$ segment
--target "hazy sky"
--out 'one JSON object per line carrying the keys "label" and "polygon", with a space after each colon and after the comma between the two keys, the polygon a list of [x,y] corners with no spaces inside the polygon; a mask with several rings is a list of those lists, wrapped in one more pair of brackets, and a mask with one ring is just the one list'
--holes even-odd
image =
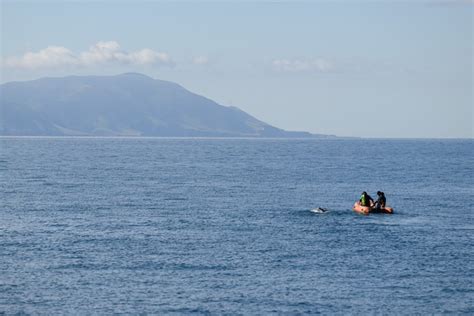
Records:
{"label": "hazy sky", "polygon": [[1,1],[1,81],[25,80],[48,76],[59,76],[75,74],[115,74],[132,71],[143,73],[155,78],[177,82],[186,88],[223,104],[236,106],[264,121],[281,128],[344,136],[391,137],[473,137],[473,1],[428,1],[327,1],[297,2],[242,1],[206,2],[146,1],[58,2]]}

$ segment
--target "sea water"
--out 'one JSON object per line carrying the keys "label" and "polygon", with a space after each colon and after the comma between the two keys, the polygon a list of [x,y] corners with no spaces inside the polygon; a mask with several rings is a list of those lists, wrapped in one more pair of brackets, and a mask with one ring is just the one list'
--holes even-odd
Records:
{"label": "sea water", "polygon": [[[277,313],[290,314],[369,314],[378,313],[403,314],[474,313],[474,247],[473,140],[354,140],[215,139],[103,138],[0,138],[0,313],[57,314],[162,313],[259,314]],[[363,190],[375,197],[376,190],[384,191],[389,205],[395,209],[395,215],[358,215],[350,209]],[[310,210],[319,207],[329,211],[317,215]]]}

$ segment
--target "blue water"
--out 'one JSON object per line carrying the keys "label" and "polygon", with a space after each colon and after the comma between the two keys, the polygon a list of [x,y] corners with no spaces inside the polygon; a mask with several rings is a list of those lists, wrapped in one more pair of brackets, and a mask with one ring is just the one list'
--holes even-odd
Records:
{"label": "blue water", "polygon": [[[0,313],[66,314],[153,313],[269,314],[316,314],[403,314],[474,313],[474,226],[473,141],[441,140],[303,140],[189,139],[15,138],[0,138]],[[352,204],[364,189],[374,196],[377,190],[383,190],[396,214],[362,216],[351,211]],[[316,214],[309,211],[316,207],[328,208],[328,213]]]}

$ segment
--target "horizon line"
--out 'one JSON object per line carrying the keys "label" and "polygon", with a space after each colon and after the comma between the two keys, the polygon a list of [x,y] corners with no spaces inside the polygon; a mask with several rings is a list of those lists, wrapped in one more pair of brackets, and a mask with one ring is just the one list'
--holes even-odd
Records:
{"label": "horizon line", "polygon": [[67,138],[72,139],[148,139],[174,139],[213,140],[310,140],[317,141],[321,140],[325,141],[338,140],[406,140],[415,140],[460,140],[473,141],[474,137],[469,138],[457,137],[372,137],[350,136],[343,136],[331,135],[328,137],[323,136],[321,137],[224,137],[212,136],[214,137],[192,136],[83,136],[75,135],[77,136],[58,135],[54,136],[40,135],[0,135],[0,139],[26,138],[35,139],[33,138],[48,139],[63,139]]}

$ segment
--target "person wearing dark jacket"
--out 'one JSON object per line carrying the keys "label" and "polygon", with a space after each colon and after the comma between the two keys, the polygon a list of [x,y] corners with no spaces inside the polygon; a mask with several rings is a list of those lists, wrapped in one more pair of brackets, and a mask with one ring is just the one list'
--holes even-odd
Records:
{"label": "person wearing dark jacket", "polygon": [[385,208],[386,204],[386,198],[384,194],[384,192],[378,191],[377,190],[377,194],[378,198],[375,204],[374,208],[377,209],[381,209]]}

